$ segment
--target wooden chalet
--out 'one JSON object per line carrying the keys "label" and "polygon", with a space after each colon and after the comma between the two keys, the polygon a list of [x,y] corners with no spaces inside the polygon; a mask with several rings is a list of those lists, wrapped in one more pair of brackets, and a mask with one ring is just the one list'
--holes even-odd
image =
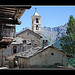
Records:
{"label": "wooden chalet", "polygon": [[[16,28],[15,28],[15,25],[20,25],[21,24],[21,21],[18,20],[21,18],[22,15],[23,15],[23,13],[26,11],[26,9],[30,9],[31,8],[31,6],[16,6],[16,5],[14,6],[14,5],[13,6],[0,6],[0,47],[6,47],[6,45],[10,44],[13,41],[13,36],[12,35],[16,33],[16,30],[15,30]],[[12,34],[12,33],[14,33]],[[12,31],[13,31],[13,32]],[[12,34],[12,35],[11,34]]]}

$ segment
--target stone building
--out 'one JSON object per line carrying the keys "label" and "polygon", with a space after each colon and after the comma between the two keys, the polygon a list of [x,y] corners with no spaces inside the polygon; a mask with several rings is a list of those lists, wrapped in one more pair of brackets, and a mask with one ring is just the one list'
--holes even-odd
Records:
{"label": "stone building", "polygon": [[41,38],[43,37],[38,34],[29,29],[28,29],[26,30],[25,30],[17,34],[16,37],[19,37],[25,40],[27,41],[25,42],[30,42],[34,47],[38,47],[37,46],[41,47]]}
{"label": "stone building", "polygon": [[41,37],[42,39],[41,32],[41,17],[37,12],[35,8],[35,12],[33,16],[32,17],[32,29],[28,29],[21,31],[21,32],[16,34],[16,37],[19,37],[23,39],[27,42],[30,42],[33,47],[38,47],[36,46],[41,47]]}
{"label": "stone building", "polygon": [[67,67],[68,63],[67,62],[67,57],[73,57],[71,55],[67,54],[67,53],[57,49],[52,46],[46,46],[46,47],[38,49],[35,49],[31,51],[32,50],[28,51],[25,51],[16,55],[16,59],[17,57],[18,63],[20,68],[55,68],[59,66],[62,66]]}

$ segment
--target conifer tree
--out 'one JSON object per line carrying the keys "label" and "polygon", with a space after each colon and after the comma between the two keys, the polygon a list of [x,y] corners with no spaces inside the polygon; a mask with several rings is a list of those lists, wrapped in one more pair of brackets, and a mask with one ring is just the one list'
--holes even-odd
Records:
{"label": "conifer tree", "polygon": [[64,51],[70,54],[75,54],[75,20],[73,16],[71,15],[69,19],[69,22],[66,24],[68,25],[66,33],[67,35],[63,37],[60,38],[60,40],[62,43],[60,45]]}

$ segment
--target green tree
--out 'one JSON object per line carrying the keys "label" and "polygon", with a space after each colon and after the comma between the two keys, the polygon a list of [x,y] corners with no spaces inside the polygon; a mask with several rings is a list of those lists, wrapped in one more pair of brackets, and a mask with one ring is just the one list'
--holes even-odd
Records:
{"label": "green tree", "polygon": [[68,25],[66,33],[67,35],[63,37],[60,37],[60,41],[62,42],[60,45],[64,51],[65,51],[70,54],[75,54],[75,20],[73,16],[71,15],[69,19],[69,22],[66,24]]}

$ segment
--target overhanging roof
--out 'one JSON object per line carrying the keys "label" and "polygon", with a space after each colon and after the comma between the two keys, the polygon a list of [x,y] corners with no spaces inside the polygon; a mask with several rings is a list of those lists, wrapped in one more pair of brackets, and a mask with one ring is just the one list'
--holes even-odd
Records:
{"label": "overhanging roof", "polygon": [[20,19],[23,14],[26,10],[26,9],[30,9],[32,7],[30,6],[13,6],[9,5],[11,6],[0,6],[0,23],[13,24],[21,24],[21,22],[17,20]]}

